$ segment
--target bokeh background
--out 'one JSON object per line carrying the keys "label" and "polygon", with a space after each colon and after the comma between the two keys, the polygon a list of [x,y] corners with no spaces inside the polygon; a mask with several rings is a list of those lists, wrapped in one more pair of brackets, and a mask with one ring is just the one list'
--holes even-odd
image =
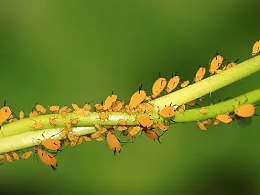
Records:
{"label": "bokeh background", "polygon": [[[183,81],[187,79],[192,80],[199,66],[207,67],[212,57],[218,52],[230,61],[240,58],[240,62],[250,58],[252,46],[256,40],[260,38],[259,13],[260,0],[220,0],[216,1],[194,0],[138,0],[124,1],[120,0],[72,1],[24,1],[0,0],[0,102],[6,101],[16,114],[22,109],[28,114],[37,101],[45,106],[56,104],[61,106],[76,103],[81,106],[90,101],[100,102],[113,91],[124,101],[128,101],[133,92],[142,84],[144,89],[150,91],[152,84],[158,77],[158,72],[168,80],[176,71]],[[69,147],[58,155],[59,168],[56,172],[35,158],[6,163],[0,167],[0,184],[1,194],[114,194],[195,194],[260,194],[259,178],[260,174],[260,144],[259,119],[255,116],[249,126],[241,127],[236,122],[226,125],[210,126],[209,131],[202,131],[193,123],[172,125],[171,129],[161,139],[162,144],[154,142],[145,136],[131,144],[124,145],[121,154],[115,156],[105,143],[92,141],[73,148]],[[213,93],[211,97],[206,98],[200,105],[207,105],[248,92],[259,87],[259,72],[249,77]]]}

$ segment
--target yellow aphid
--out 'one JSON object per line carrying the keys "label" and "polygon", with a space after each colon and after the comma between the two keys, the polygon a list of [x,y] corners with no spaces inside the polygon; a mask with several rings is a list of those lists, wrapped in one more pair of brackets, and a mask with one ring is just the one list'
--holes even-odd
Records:
{"label": "yellow aphid", "polygon": [[125,105],[125,110],[128,114],[132,114],[133,111],[131,107],[129,106],[131,105]]}
{"label": "yellow aphid", "polygon": [[222,115],[218,115],[217,114],[216,119],[224,123],[229,123],[233,120],[232,119],[228,114],[220,114]]}
{"label": "yellow aphid", "polygon": [[77,141],[77,145],[78,145],[82,144],[83,140],[83,136],[79,137],[79,139]]}
{"label": "yellow aphid", "polygon": [[50,118],[49,121],[52,125],[56,125],[57,121],[55,118]]}
{"label": "yellow aphid", "polygon": [[220,122],[221,121],[216,119],[213,123],[213,125],[218,125]]}
{"label": "yellow aphid", "polygon": [[106,110],[107,110],[111,107],[114,102],[116,102],[117,98],[117,95],[114,95],[113,93],[107,97],[103,105],[103,109]]}
{"label": "yellow aphid", "polygon": [[176,114],[176,110],[175,110],[174,106],[166,106],[166,107],[159,111],[159,115],[160,115],[165,118],[169,118],[175,115]]}
{"label": "yellow aphid", "polygon": [[29,118],[38,116],[38,112],[33,110],[32,110],[29,115]]}
{"label": "yellow aphid", "polygon": [[60,136],[61,137],[65,137],[67,135],[68,131],[67,132],[66,128],[60,128],[61,133]]}
{"label": "yellow aphid", "polygon": [[165,78],[158,78],[154,83],[152,87],[152,98],[156,98],[164,89],[166,85],[167,82]]}
{"label": "yellow aphid", "polygon": [[178,111],[181,113],[185,111],[186,107],[184,103],[179,109]]}
{"label": "yellow aphid", "polygon": [[141,91],[142,84],[138,91],[134,93],[131,97],[129,105],[130,108],[135,108],[145,100],[146,96],[146,91],[142,90]]}
{"label": "yellow aphid", "polygon": [[103,141],[105,140],[101,137],[97,137],[96,140],[97,141]]}
{"label": "yellow aphid", "polygon": [[123,101],[117,101],[113,103],[112,107],[112,111],[116,112],[120,112],[122,110],[124,103]]}
{"label": "yellow aphid", "polygon": [[100,113],[99,116],[99,118],[104,120],[109,118],[108,114],[104,113]]}
{"label": "yellow aphid", "polygon": [[255,113],[255,106],[251,104],[247,104],[243,105],[236,109],[234,111],[235,114],[240,117],[252,117]]}
{"label": "yellow aphid", "polygon": [[81,109],[77,106],[79,105],[72,103],[74,104],[71,104],[74,110],[76,110]]}
{"label": "yellow aphid", "polygon": [[17,151],[13,151],[15,152],[11,152],[12,155],[14,159],[19,160],[19,156]]}
{"label": "yellow aphid", "polygon": [[70,143],[70,146],[73,147],[77,145],[77,143],[78,139],[75,140]]}
{"label": "yellow aphid", "polygon": [[143,129],[139,126],[133,126],[135,127],[130,127],[128,132],[128,136],[131,138],[134,138],[137,133]]}
{"label": "yellow aphid", "polygon": [[76,110],[74,110],[74,113],[77,115],[86,115],[90,112],[89,111],[84,109],[85,108],[80,108]]}
{"label": "yellow aphid", "polygon": [[212,60],[210,66],[209,72],[212,74],[214,74],[218,69],[219,68],[223,61],[223,57],[220,55],[216,55]]}
{"label": "yellow aphid", "polygon": [[208,110],[206,109],[200,109],[199,112],[203,114],[207,113]]}
{"label": "yellow aphid", "polygon": [[258,53],[260,52],[260,40],[259,40],[255,42],[252,49],[252,56],[254,56]]}
{"label": "yellow aphid", "polygon": [[165,90],[168,94],[169,93],[177,87],[180,81],[180,77],[178,76],[173,76],[169,81]]}
{"label": "yellow aphid", "polygon": [[42,113],[45,114],[46,113],[46,109],[42,106],[43,105],[37,104],[35,107],[37,111]]}
{"label": "yellow aphid", "polygon": [[144,104],[140,104],[138,107],[138,109],[142,111],[143,112],[148,113],[153,111],[154,109],[154,107],[152,103],[143,103]]}
{"label": "yellow aphid", "polygon": [[140,124],[144,127],[150,127],[153,123],[153,121],[151,117],[147,115],[137,115],[136,118]]}
{"label": "yellow aphid", "polygon": [[59,113],[63,116],[61,117],[65,117],[67,114],[68,113],[72,110],[66,106],[62,107],[59,111]]}
{"label": "yellow aphid", "polygon": [[0,125],[1,127],[2,123],[6,122],[6,120],[10,117],[12,112],[10,107],[5,106],[6,101],[4,104],[4,107],[0,109]]}
{"label": "yellow aphid", "polygon": [[118,122],[120,125],[126,125],[127,121],[126,123],[126,120],[122,119],[119,119]]}
{"label": "yellow aphid", "polygon": [[84,110],[89,111],[91,110],[91,105],[89,104],[85,104],[83,108]]}
{"label": "yellow aphid", "polygon": [[92,140],[91,139],[89,136],[85,135],[84,137],[83,135],[84,140],[88,142]]}
{"label": "yellow aphid", "polygon": [[27,159],[34,153],[31,151],[27,151],[29,152],[25,152],[21,157],[23,159]]}
{"label": "yellow aphid", "polygon": [[201,122],[205,125],[210,125],[213,121],[213,119],[208,119]]}
{"label": "yellow aphid", "polygon": [[5,156],[4,155],[0,155],[1,162],[2,164],[5,160]]}
{"label": "yellow aphid", "polygon": [[119,151],[121,151],[121,146],[119,141],[115,135],[110,131],[108,131],[106,132],[107,138],[107,143],[110,148],[114,151],[114,155],[116,152],[117,151],[121,152]]}
{"label": "yellow aphid", "polygon": [[71,141],[72,142],[73,141],[77,138],[76,137],[72,132],[69,132],[67,135],[67,136],[70,142]]}
{"label": "yellow aphid", "polygon": [[100,137],[103,133],[107,132],[104,130],[101,130],[97,131],[95,133],[91,134],[91,138],[95,138]]}
{"label": "yellow aphid", "polygon": [[5,156],[7,161],[11,163],[12,161],[12,157],[8,154],[6,152]]}
{"label": "yellow aphid", "polygon": [[127,130],[127,127],[125,126],[118,126],[117,129],[118,131],[122,131]]}
{"label": "yellow aphid", "polygon": [[207,128],[202,122],[198,121],[197,124],[201,130],[207,130]]}
{"label": "yellow aphid", "polygon": [[35,129],[43,128],[44,126],[44,124],[36,122],[35,122],[33,126]]}
{"label": "yellow aphid", "polygon": [[161,123],[157,123],[156,126],[158,128],[162,130],[162,131],[166,131],[170,126],[167,126]]}
{"label": "yellow aphid", "polygon": [[78,118],[72,118],[70,122],[72,123],[70,124],[77,124],[79,120]]}
{"label": "yellow aphid", "polygon": [[181,87],[183,88],[187,86],[188,86],[189,82],[189,80],[187,80],[181,83]]}
{"label": "yellow aphid", "polygon": [[95,104],[95,111],[98,112],[102,112],[103,110],[103,105],[99,104]]}
{"label": "yellow aphid", "polygon": [[24,118],[25,114],[23,111],[20,111],[19,114],[19,118],[20,120]]}
{"label": "yellow aphid", "polygon": [[55,113],[58,113],[59,111],[59,106],[51,106],[50,105],[49,110]]}
{"label": "yellow aphid", "polygon": [[200,67],[196,74],[195,78],[194,79],[195,82],[198,82],[202,80],[206,72],[206,69],[204,67]]}

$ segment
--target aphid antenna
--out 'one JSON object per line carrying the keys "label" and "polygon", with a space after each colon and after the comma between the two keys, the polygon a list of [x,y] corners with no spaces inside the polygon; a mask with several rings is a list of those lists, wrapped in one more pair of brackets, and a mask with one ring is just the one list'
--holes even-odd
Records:
{"label": "aphid antenna", "polygon": [[157,139],[160,144],[161,144],[160,138]]}
{"label": "aphid antenna", "polygon": [[233,62],[237,63],[239,60],[239,58],[238,58]]}
{"label": "aphid antenna", "polygon": [[159,78],[161,78],[161,74],[159,70]]}
{"label": "aphid antenna", "polygon": [[4,108],[6,105],[6,99],[4,102]]}

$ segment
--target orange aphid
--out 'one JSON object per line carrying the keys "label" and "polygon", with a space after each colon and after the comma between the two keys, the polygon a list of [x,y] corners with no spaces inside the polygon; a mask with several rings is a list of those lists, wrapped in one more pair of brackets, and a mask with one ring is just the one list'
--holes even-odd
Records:
{"label": "orange aphid", "polygon": [[216,119],[213,123],[213,125],[218,125],[220,122],[221,121]]}
{"label": "orange aphid", "polygon": [[169,105],[171,106],[166,106],[166,107],[159,111],[159,115],[163,116],[161,117],[169,118],[175,115],[176,113],[176,108],[175,110],[174,106],[173,106]]}
{"label": "orange aphid", "polygon": [[95,104],[95,110],[96,112],[100,112],[103,111],[103,105],[99,104]]}
{"label": "orange aphid", "polygon": [[121,111],[122,107],[123,107],[124,103],[123,101],[117,101],[113,103],[112,107],[112,111],[117,112]]}
{"label": "orange aphid", "polygon": [[100,113],[99,116],[100,119],[108,119],[109,118],[108,114],[104,113]]}
{"label": "orange aphid", "polygon": [[151,117],[147,115],[137,115],[136,118],[143,127],[150,127],[153,123],[153,121]]}
{"label": "orange aphid", "polygon": [[20,120],[24,118],[25,114],[23,111],[20,111],[19,114],[19,118]]}
{"label": "orange aphid", "polygon": [[119,131],[123,131],[127,129],[127,127],[125,126],[118,126],[116,129]]}
{"label": "orange aphid", "polygon": [[152,103],[142,103],[144,104],[140,104],[138,107],[139,111],[140,109],[141,111],[146,113],[151,112],[154,110],[154,107]]}
{"label": "orange aphid", "polygon": [[207,130],[207,126],[206,128],[205,124],[201,123],[203,122],[198,121],[197,124],[201,130]]}
{"label": "orange aphid", "polygon": [[70,124],[77,124],[79,120],[78,118],[72,118],[70,122],[72,123]]}
{"label": "orange aphid", "polygon": [[35,129],[43,128],[44,126],[44,124],[36,122],[35,122],[33,126]]}
{"label": "orange aphid", "polygon": [[154,83],[152,87],[152,98],[156,98],[164,89],[166,85],[167,82],[165,78],[158,78]]}
{"label": "orange aphid", "polygon": [[178,76],[173,76],[169,81],[165,90],[168,94],[169,93],[177,87],[180,81],[180,77]]}
{"label": "orange aphid", "polygon": [[181,87],[183,88],[187,86],[188,86],[189,82],[189,80],[187,80],[181,83]]}
{"label": "orange aphid", "polygon": [[137,133],[143,129],[139,126],[133,126],[135,127],[130,127],[128,133],[128,134],[130,138],[134,138]]}
{"label": "orange aphid", "polygon": [[47,152],[40,149],[37,149],[37,153],[42,161],[44,163],[49,166],[51,166],[53,170],[55,170],[57,169],[53,166],[57,166],[57,159],[51,154]]}
{"label": "orange aphid", "polygon": [[233,120],[232,119],[228,114],[220,114],[222,115],[218,115],[217,114],[216,119],[224,123],[229,123]]}
{"label": "orange aphid", "polygon": [[247,104],[243,105],[234,110],[234,112],[237,116],[242,117],[252,117],[255,113],[255,106],[251,104]]}
{"label": "orange aphid", "polygon": [[92,140],[91,139],[89,136],[85,135],[84,137],[83,135],[84,140],[88,142]]}
{"label": "orange aphid", "polygon": [[114,151],[114,155],[116,152],[117,151],[119,151],[119,154],[121,150],[121,146],[120,143],[118,139],[111,131],[107,131],[106,133],[107,137],[107,143],[110,148]]}
{"label": "orange aphid", "polygon": [[201,81],[203,78],[206,72],[206,69],[204,67],[200,67],[195,76],[194,81],[197,82]]}
{"label": "orange aphid", "polygon": [[105,128],[100,127],[97,123],[95,126],[98,130],[99,131],[94,132],[96,133],[91,134],[91,138],[95,138],[99,137],[108,130]]}
{"label": "orange aphid", "polygon": [[12,157],[8,154],[6,152],[5,157],[8,162],[12,162]]}
{"label": "orange aphid", "polygon": [[74,104],[71,104],[74,110],[76,110],[81,109],[77,106],[79,105],[72,103]]}
{"label": "orange aphid", "polygon": [[78,141],[78,137],[76,137],[75,140],[73,140],[70,144],[71,148],[72,147],[76,146]]}
{"label": "orange aphid", "polygon": [[260,40],[259,40],[255,42],[252,49],[252,56],[254,56],[258,53],[260,52]]}
{"label": "orange aphid", "polygon": [[73,133],[74,132],[68,132],[67,136],[70,142],[71,141],[72,142],[73,141],[77,138],[76,137]]}
{"label": "orange aphid", "polygon": [[2,124],[3,123],[10,117],[12,112],[10,107],[5,106],[6,101],[4,104],[4,107],[0,109],[0,127]]}
{"label": "orange aphid", "polygon": [[55,139],[46,139],[42,141],[41,144],[48,149],[53,150],[58,150],[61,146],[61,142],[59,140]]}
{"label": "orange aphid", "polygon": [[91,105],[89,104],[85,104],[83,108],[84,110],[89,111],[91,110]]}
{"label": "orange aphid", "polygon": [[181,113],[185,111],[186,107],[186,105],[184,103],[179,109],[178,111]]}
{"label": "orange aphid", "polygon": [[17,151],[13,151],[15,152],[11,152],[12,155],[14,159],[19,160],[19,156]]}
{"label": "orange aphid", "polygon": [[118,122],[120,125],[126,125],[127,121],[126,123],[126,120],[122,119],[119,119]]}
{"label": "orange aphid", "polygon": [[117,98],[117,95],[114,95],[112,91],[112,94],[107,97],[103,105],[103,109],[106,110],[107,110],[111,107],[114,102],[116,102]]}
{"label": "orange aphid", "polygon": [[23,159],[27,159],[34,153],[31,151],[27,151],[29,152],[25,152],[21,157]]}
{"label": "orange aphid", "polygon": [[141,89],[142,85],[141,85],[138,91],[134,93],[131,97],[129,105],[130,108],[135,108],[145,100],[146,96],[146,91],[142,90]]}
{"label": "orange aphid", "polygon": [[51,106],[50,105],[49,110],[55,113],[58,113],[59,111],[59,106]]}
{"label": "orange aphid", "polygon": [[223,58],[222,56],[217,54],[212,60],[210,66],[209,72],[212,74],[214,74],[218,69],[222,63],[223,62]]}
{"label": "orange aphid", "polygon": [[192,107],[196,105],[196,100],[196,99],[189,102],[186,103],[187,108],[188,107]]}
{"label": "orange aphid", "polygon": [[52,125],[56,125],[57,121],[55,118],[50,118],[49,121]]}
{"label": "orange aphid", "polygon": [[1,162],[2,164],[5,160],[5,156],[4,155],[0,155]]}
{"label": "orange aphid", "polygon": [[80,139],[77,140],[77,145],[78,145],[82,144],[83,140],[83,137],[82,136],[78,138]]}
{"label": "orange aphid", "polygon": [[63,116],[61,117],[65,117],[67,114],[68,113],[71,111],[71,108],[69,108],[66,106],[62,107],[59,111],[59,113]]}
{"label": "orange aphid", "polygon": [[18,120],[19,119],[15,118],[11,115],[9,118],[8,122],[10,123]]}
{"label": "orange aphid", "polygon": [[162,123],[157,123],[156,126],[158,128],[162,130],[162,131],[166,131],[170,126],[168,126]]}
{"label": "orange aphid", "polygon": [[147,129],[144,131],[146,136],[154,140],[157,140],[155,139],[159,140],[160,136],[158,132],[154,130],[148,129]]}
{"label": "orange aphid", "polygon": [[33,117],[38,116],[38,112],[33,110],[32,110],[29,115],[29,118]]}
{"label": "orange aphid", "polygon": [[42,106],[43,105],[37,104],[35,107],[37,111],[42,113],[45,114],[46,113],[46,109]]}
{"label": "orange aphid", "polygon": [[210,125],[213,121],[213,119],[208,119],[201,122],[205,125]]}
{"label": "orange aphid", "polygon": [[81,115],[85,114],[85,115],[89,113],[89,111],[84,109],[85,108],[80,108],[76,110],[73,112],[77,115]]}
{"label": "orange aphid", "polygon": [[98,137],[97,136],[96,141],[104,141],[104,138],[100,137]]}
{"label": "orange aphid", "polygon": [[200,109],[199,112],[203,114],[207,113],[208,110],[206,109]]}
{"label": "orange aphid", "polygon": [[225,67],[224,66],[222,70],[226,70],[236,65],[236,63],[239,59],[239,58],[234,62],[232,62],[228,63]]}

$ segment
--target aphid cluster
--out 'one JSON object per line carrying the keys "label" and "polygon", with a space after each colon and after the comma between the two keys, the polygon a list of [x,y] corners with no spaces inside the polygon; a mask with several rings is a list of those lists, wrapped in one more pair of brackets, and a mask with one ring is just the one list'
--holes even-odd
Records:
{"label": "aphid cluster", "polygon": [[[150,115],[154,112],[154,105],[149,100],[173,91],[180,85],[180,88],[188,87],[190,80],[181,81],[180,76],[175,74],[169,79],[168,84],[166,79],[160,76],[154,83],[152,87],[151,96],[147,95],[146,91],[142,89],[142,84],[139,88],[131,97],[128,103],[118,100],[117,95],[112,92],[105,100],[102,104],[95,104],[94,109],[98,114],[99,121],[109,120],[109,112],[125,112],[129,114],[134,114],[140,125],[133,126],[129,126],[127,119],[120,118],[117,125],[111,126],[101,126],[99,123],[95,124],[96,131],[95,133],[82,136],[76,136],[73,132],[73,128],[79,122],[79,118],[75,117],[65,123],[65,127],[60,128],[60,137],[64,139],[61,141],[51,137],[42,139],[38,146],[31,150],[25,151],[13,151],[0,155],[1,162],[7,161],[11,162],[15,159],[27,159],[34,154],[38,156],[42,162],[51,167],[55,170],[57,166],[57,160],[55,156],[62,150],[63,146],[73,146],[80,145],[84,140],[88,142],[92,140],[101,141],[106,140],[108,147],[113,150],[114,154],[121,151],[122,147],[122,142],[117,138],[116,134],[121,133],[121,135],[128,137],[128,141],[133,139],[143,132],[150,139],[160,141],[160,131],[164,134],[169,127],[167,123],[172,120],[176,112],[183,113],[186,108],[195,106],[197,99],[180,106],[177,111],[177,106],[169,104],[156,112],[164,120],[164,124]],[[235,109],[233,113],[227,113],[218,115],[213,119],[208,119],[204,121],[198,121],[197,124],[201,130],[207,130],[207,126],[211,124],[216,125],[221,122],[225,123],[229,123],[233,120],[238,120],[241,118],[252,117],[255,113],[255,106],[250,104],[245,104]],[[91,105],[87,102],[82,109],[77,104],[73,103],[70,107],[49,106],[48,109],[37,103],[27,117],[32,119],[37,116],[46,114],[48,112],[55,114],[59,114],[63,117],[72,112],[78,115],[87,115],[91,110]],[[233,62],[229,62],[224,66],[224,58],[217,53],[210,63],[209,71],[210,75],[219,73],[228,69],[236,65],[237,60]],[[25,118],[25,114],[22,110],[19,114],[19,117],[13,117],[11,108],[5,105],[0,110],[0,128],[4,122],[13,122],[17,120],[21,120]],[[202,80],[206,73],[206,68],[200,66],[192,82],[198,82]],[[252,56],[260,52],[260,42],[259,40],[253,45]],[[39,129],[44,128],[44,124],[35,121],[32,128]],[[50,117],[48,122],[52,125],[57,125],[57,119],[54,117]],[[204,108],[199,110],[199,114],[205,114],[209,111]],[[200,101],[205,98],[201,97]]]}

